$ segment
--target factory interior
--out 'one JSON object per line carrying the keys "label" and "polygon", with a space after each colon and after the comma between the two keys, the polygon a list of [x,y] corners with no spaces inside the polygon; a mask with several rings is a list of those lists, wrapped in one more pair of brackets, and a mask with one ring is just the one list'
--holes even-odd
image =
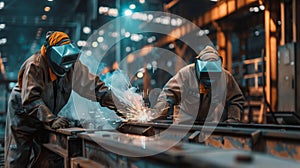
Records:
{"label": "factory interior", "polygon": [[[79,60],[94,74],[101,80],[108,85],[115,97],[130,107],[118,111],[107,108],[100,103],[82,98],[80,94],[72,91],[70,99],[57,115],[67,117],[70,123],[68,128],[53,129],[45,126],[45,140],[40,144],[42,153],[37,157],[48,158],[40,162],[43,167],[82,168],[101,168],[105,167],[120,168],[208,167],[246,167],[286,167],[293,168],[300,167],[300,104],[296,104],[300,97],[300,57],[300,1],[296,0],[38,0],[0,0],[0,158],[0,167],[10,167],[4,159],[7,152],[5,147],[8,134],[6,129],[10,129],[8,113],[10,96],[13,89],[19,81],[21,65],[45,45],[47,31],[60,31],[69,35],[71,42],[80,49]],[[150,117],[146,110],[154,108],[167,83],[183,69],[190,64],[197,65],[201,53],[207,45],[212,46],[221,58],[222,72],[226,71],[236,84],[234,89],[229,89],[211,96],[211,102],[216,102],[219,95],[226,97],[239,91],[243,96],[239,120],[235,122],[220,121],[211,122],[203,118],[199,122],[198,110],[203,108],[198,103],[196,107],[190,106],[187,111],[195,115],[191,122],[182,124],[176,122],[181,115],[184,104],[171,104],[165,117]],[[190,100],[199,102],[202,88],[195,82],[201,89],[196,94],[188,92],[186,97],[182,97],[180,101]],[[236,109],[226,107],[235,103],[225,102],[226,114],[234,113]],[[192,86],[174,86],[186,90],[191,90]],[[210,113],[212,108],[211,103],[208,107]],[[81,83],[75,79],[72,83]],[[35,75],[41,79],[46,77]]]}

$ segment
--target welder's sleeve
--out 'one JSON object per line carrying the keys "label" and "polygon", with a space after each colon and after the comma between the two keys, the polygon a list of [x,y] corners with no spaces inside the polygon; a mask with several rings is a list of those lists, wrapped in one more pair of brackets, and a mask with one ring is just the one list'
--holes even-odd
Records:
{"label": "welder's sleeve", "polygon": [[156,115],[155,117],[153,113],[154,118],[158,118],[158,119],[167,117],[171,113],[174,111],[172,109],[174,105],[178,105],[181,100],[181,88],[183,84],[182,78],[182,74],[179,72],[167,82],[159,96],[157,100],[157,102],[153,108],[156,113]]}
{"label": "welder's sleeve", "polygon": [[226,102],[228,110],[228,121],[241,121],[241,117],[243,112],[243,106],[245,99],[243,94],[239,86],[231,74],[230,74],[228,79],[227,90]]}
{"label": "welder's sleeve", "polygon": [[83,97],[87,98],[90,100],[99,102],[101,106],[106,107],[108,108],[116,111],[116,107],[114,101],[113,95],[110,89],[106,86],[104,82],[100,80],[100,78],[94,74],[90,73],[88,68],[79,61],[77,61],[75,67],[73,78],[74,83],[73,84],[73,88],[77,93]]}
{"label": "welder's sleeve", "polygon": [[20,73],[22,76],[22,90],[21,92],[22,104],[25,109],[26,114],[30,116],[38,119],[44,123],[50,124],[56,117],[47,106],[43,101],[41,97],[43,90],[44,90],[45,82],[43,81],[44,77],[41,75],[45,74],[41,72],[42,70],[38,65],[34,64],[28,64]]}

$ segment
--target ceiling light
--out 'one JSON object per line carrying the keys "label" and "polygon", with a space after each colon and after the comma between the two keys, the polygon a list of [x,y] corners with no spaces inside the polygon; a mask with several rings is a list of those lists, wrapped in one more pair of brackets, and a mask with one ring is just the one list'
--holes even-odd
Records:
{"label": "ceiling light", "polygon": [[81,47],[86,46],[87,42],[83,40],[79,40],[77,43],[78,46]]}
{"label": "ceiling light", "polygon": [[98,45],[98,44],[95,40],[92,44],[92,47],[96,48]]}
{"label": "ceiling light", "polygon": [[91,33],[91,28],[87,26],[86,26],[84,27],[83,28],[83,33],[87,34]]}
{"label": "ceiling light", "polygon": [[126,9],[124,13],[126,15],[124,16],[128,16],[132,15],[132,11],[128,9]]}
{"label": "ceiling light", "polygon": [[42,18],[41,16],[42,20],[46,20],[47,19],[47,15],[42,15]]}
{"label": "ceiling light", "polygon": [[6,43],[7,43],[7,38],[3,38],[1,39],[0,40],[0,45],[2,45]]}
{"label": "ceiling light", "polygon": [[48,6],[46,6],[44,9],[45,12],[48,12],[52,9]]}
{"label": "ceiling light", "polygon": [[136,7],[136,5],[134,4],[130,4],[129,7],[131,9],[135,9]]}
{"label": "ceiling light", "polygon": [[109,9],[108,14],[110,16],[112,16],[117,17],[118,15],[118,10],[114,8],[110,8],[112,9]]}
{"label": "ceiling light", "polygon": [[5,24],[0,24],[0,29],[3,29],[7,26]]}
{"label": "ceiling light", "polygon": [[144,75],[143,72],[138,72],[137,75],[138,78],[143,78]]}
{"label": "ceiling light", "polygon": [[97,38],[97,41],[100,43],[104,41],[104,38],[101,36]]}
{"label": "ceiling light", "polygon": [[0,2],[0,10],[4,8],[5,4],[4,2]]}
{"label": "ceiling light", "polygon": [[260,5],[259,8],[260,10],[264,10],[265,8],[265,6],[264,5]]}

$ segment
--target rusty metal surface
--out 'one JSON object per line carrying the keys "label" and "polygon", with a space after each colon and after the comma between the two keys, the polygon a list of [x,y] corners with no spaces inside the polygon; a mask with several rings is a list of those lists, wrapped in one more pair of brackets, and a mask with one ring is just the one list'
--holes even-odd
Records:
{"label": "rusty metal surface", "polygon": [[[272,139],[266,141],[266,153],[279,157],[291,159],[294,159],[300,162],[300,150],[300,145],[296,145],[292,142],[284,142],[284,140],[278,140]],[[299,162],[299,167],[300,165],[300,163]],[[297,142],[298,144],[300,143],[298,142]]]}
{"label": "rusty metal surface", "polygon": [[[143,145],[147,146],[147,139],[151,137],[143,137],[146,141],[142,143],[127,143],[130,142],[140,142],[141,136],[131,135],[124,135],[120,133],[112,133],[110,137],[108,132],[101,134],[90,134],[83,133],[78,136],[82,138],[85,150],[84,157],[98,162],[107,167],[130,167],[133,165],[137,167],[148,167],[152,166],[165,167],[220,167],[224,168],[229,167],[279,167],[287,166],[293,168],[299,167],[299,163],[283,159],[276,158],[271,155],[252,152],[251,151],[237,150],[228,150],[218,149],[208,146],[198,144],[184,143],[180,143],[171,148],[166,151],[162,151],[158,154],[138,158],[115,154],[115,153],[108,149],[103,147],[103,144],[107,145],[108,144],[117,149],[121,151],[132,152],[143,155],[144,151],[139,149],[144,148]],[[144,150],[157,150],[157,148],[146,149]],[[92,136],[92,141],[87,137]]]}
{"label": "rusty metal surface", "polygon": [[[201,130],[204,134],[208,130],[214,127],[206,126],[207,130],[203,132],[201,125],[194,126],[176,125],[163,140],[157,139],[164,130],[170,127],[170,124],[162,123],[135,123],[127,122],[120,125],[120,129],[107,131],[101,130],[86,130],[79,128],[69,128],[61,130],[50,131],[50,144],[58,145],[67,151],[67,155],[65,158],[65,167],[75,166],[70,161],[75,157],[82,157],[92,161],[96,162],[105,167],[174,167],[174,165],[181,167],[266,167],[262,165],[268,165],[272,167],[279,167],[279,165],[286,165],[290,167],[299,167],[300,163],[300,130],[298,127],[270,126],[263,125],[250,127],[250,125],[218,125],[215,129],[212,135],[208,136],[204,143],[199,143],[199,137]],[[114,153],[114,150],[125,152],[137,155],[141,155],[161,150],[165,144],[170,142],[185,133],[185,127],[191,128],[180,143],[166,151],[162,151],[157,154],[146,157],[131,157]],[[147,148],[147,143],[157,141],[157,146]],[[112,152],[108,147],[114,149]]]}
{"label": "rusty metal surface", "polygon": [[234,137],[218,135],[212,135],[205,141],[205,145],[210,146],[217,148],[226,149],[238,149],[247,151],[251,151],[251,149],[252,143],[250,138],[240,137]]}
{"label": "rusty metal surface", "polygon": [[[226,149],[238,149],[248,151],[253,151],[265,153],[270,154],[277,157],[280,157],[300,162],[299,152],[300,146],[300,126],[274,125],[265,125],[259,124],[255,125],[245,124],[220,124],[216,127],[211,126],[207,125],[205,130],[214,129],[213,133],[205,140],[204,144],[210,146],[217,148]],[[157,135],[164,130],[168,128],[171,124],[159,123],[143,123],[129,122],[125,123],[126,127],[138,127],[143,128],[148,127],[152,127],[154,133]],[[193,140],[183,139],[184,142],[198,143],[199,135],[195,136],[193,134],[198,131],[199,132],[203,131],[203,125],[194,125],[190,130],[187,136],[193,135]],[[173,132],[176,134],[180,134],[180,131],[188,126],[182,125],[178,125]],[[170,135],[170,139],[174,136]],[[270,147],[269,144],[273,144]]]}

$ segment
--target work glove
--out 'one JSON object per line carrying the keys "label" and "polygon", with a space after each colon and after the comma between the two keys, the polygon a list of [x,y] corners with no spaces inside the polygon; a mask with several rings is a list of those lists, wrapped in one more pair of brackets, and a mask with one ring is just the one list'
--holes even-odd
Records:
{"label": "work glove", "polygon": [[106,107],[112,110],[116,111],[117,109],[114,103],[113,96],[112,98],[112,93],[110,89],[106,90],[103,90],[96,92],[97,101],[99,102],[101,106]]}
{"label": "work glove", "polygon": [[68,128],[70,125],[69,120],[67,118],[60,116],[56,118],[52,123],[50,127],[53,129],[66,128]]}
{"label": "work glove", "polygon": [[[110,109],[111,110],[115,111],[118,116],[122,118],[126,118],[120,111],[124,105],[119,101],[118,100],[117,98],[113,98],[113,94],[109,88],[108,90],[104,90],[96,92],[97,100],[100,104],[102,107],[106,107]],[[118,106],[115,105],[118,104]]]}

